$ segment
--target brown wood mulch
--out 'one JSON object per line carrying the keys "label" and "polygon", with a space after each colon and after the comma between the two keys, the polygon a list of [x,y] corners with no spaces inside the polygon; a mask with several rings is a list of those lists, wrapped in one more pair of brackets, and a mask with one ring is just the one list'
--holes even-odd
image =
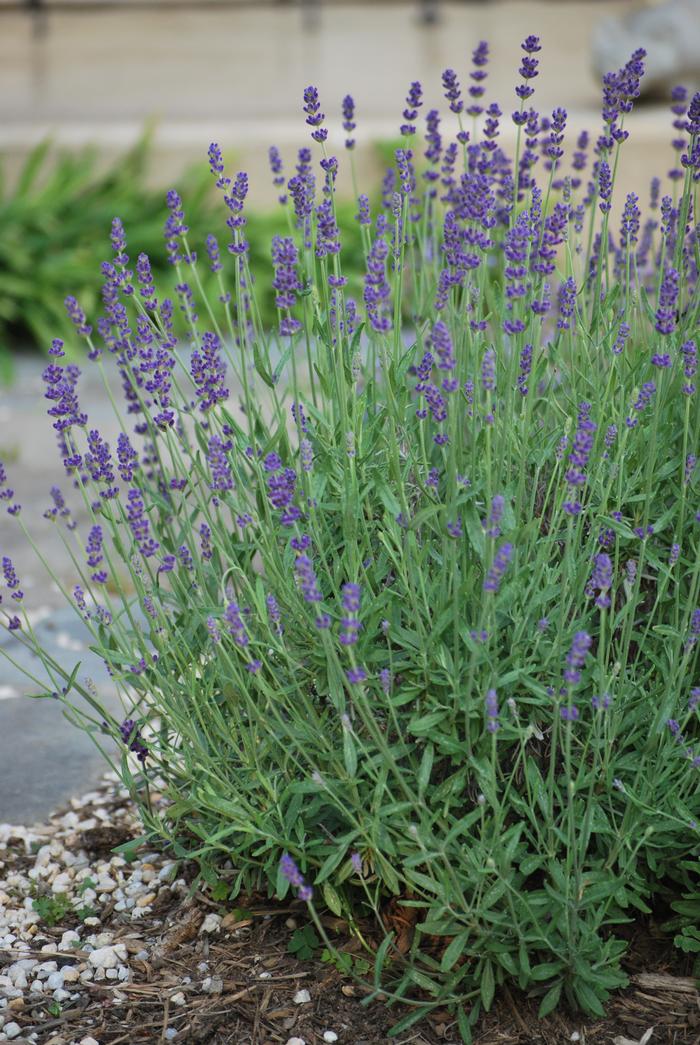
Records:
{"label": "brown wood mulch", "polygon": [[[226,909],[198,892],[191,898],[176,895],[159,897],[151,915],[135,924],[102,912],[102,929],[111,929],[129,953],[130,983],[93,982],[81,987],[80,1002],[69,1002],[56,1018],[48,1018],[45,1000],[29,1005],[16,1017],[21,1029],[20,1045],[34,1032],[36,1045],[70,1045],[89,1035],[102,1045],[159,1045],[163,1042],[221,1045],[284,1045],[295,1036],[308,1045],[325,1045],[324,1032],[334,1031],[339,1045],[458,1045],[460,1040],[453,1017],[444,1010],[398,1036],[389,1038],[388,1031],[404,1012],[377,1001],[367,1008],[360,1003],[368,991],[319,960],[300,961],[286,950],[294,925],[306,924],[305,907],[297,903],[273,904],[260,898],[237,899],[246,916],[233,912],[225,916],[218,935],[199,932],[206,914]],[[512,990],[503,990],[489,1013],[482,1017],[474,1033],[474,1045],[560,1045],[572,1041],[584,1045],[700,1045],[700,995],[690,973],[690,963],[649,923],[640,923],[630,930],[630,949],[624,965],[632,982],[611,1001],[606,1019],[591,1019],[561,1010],[538,1022],[537,1004]],[[353,951],[341,920],[328,915],[323,924],[341,948]],[[48,954],[43,950],[40,958],[54,957],[60,965],[88,956],[81,952]],[[309,990],[310,1002],[298,1005],[293,998],[302,989]],[[107,837],[91,840],[95,847],[116,841]],[[72,922],[51,931],[55,940]],[[148,944],[148,960],[134,957]],[[0,955],[1,966],[18,956]]]}
{"label": "brown wood mulch", "polygon": [[[324,1045],[323,1032],[331,1028],[338,1036],[338,1042],[365,1045],[394,1042],[398,1045],[457,1045],[459,1040],[452,1017],[445,1010],[394,1039],[386,1035],[400,1010],[376,1002],[368,1009],[360,1004],[363,991],[326,964],[316,961],[298,961],[286,951],[291,930],[285,924],[291,913],[304,916],[302,908],[253,906],[250,918],[228,924],[217,941],[197,934],[211,902],[198,895],[167,914],[170,924],[156,952],[147,961],[130,958],[133,982],[115,987],[104,983],[91,984],[84,1005],[64,1010],[59,1018],[47,1022],[45,1006],[39,1006],[40,1023],[33,1023],[30,1011],[23,1014],[23,1034],[39,1030],[41,1045],[60,1045],[89,1034],[102,1045],[132,1045],[168,1041],[222,1045],[282,1045],[295,1035],[309,1045]],[[666,946],[654,962],[648,956],[656,941],[639,939],[640,953],[631,950],[629,968],[644,956],[646,969],[631,973],[631,986],[614,997],[605,1020],[583,1019],[562,1011],[538,1022],[536,1004],[507,990],[475,1030],[474,1045],[559,1045],[570,1040],[585,1045],[636,1045],[653,1028],[648,1045],[700,1045],[700,999],[694,979],[671,972],[680,964]],[[136,953],[149,933],[144,923],[135,934],[128,928],[117,938]],[[201,993],[203,974],[196,966],[206,960],[214,993]],[[293,997],[303,987],[311,993],[311,1004],[295,1005]],[[174,1005],[170,1000],[184,990],[186,1005]],[[339,928],[338,919],[328,919],[328,929]],[[177,1037],[165,1038],[166,1027],[177,1031]],[[118,1003],[113,998],[115,990],[127,999]],[[183,987],[183,979],[189,976],[192,984]]]}

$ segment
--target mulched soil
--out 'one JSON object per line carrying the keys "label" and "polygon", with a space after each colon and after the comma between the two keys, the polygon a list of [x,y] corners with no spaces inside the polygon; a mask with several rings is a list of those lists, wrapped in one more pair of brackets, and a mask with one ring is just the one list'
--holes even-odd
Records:
{"label": "mulched soil", "polygon": [[[91,931],[110,934],[112,943],[125,946],[129,973],[126,982],[111,980],[79,982],[58,1013],[50,994],[26,994],[10,1001],[12,1019],[20,1029],[12,1040],[19,1045],[98,1045],[174,1042],[213,1045],[301,1045],[322,1045],[333,1039],[341,1045],[409,1045],[459,1045],[454,1019],[445,1010],[393,1039],[386,1034],[402,1013],[377,1001],[368,1008],[360,1004],[366,992],[331,966],[316,960],[300,961],[286,950],[293,930],[306,922],[305,906],[297,903],[273,904],[260,898],[239,898],[236,903],[246,914],[231,912],[198,891],[191,897],[183,879],[173,885],[162,885],[138,921],[131,910],[117,910],[113,895],[97,899],[99,926]],[[605,1020],[583,1019],[563,1010],[539,1022],[536,1017],[537,1005],[514,991],[504,991],[475,1029],[474,1045],[560,1045],[568,1041],[591,1045],[700,1045],[700,998],[688,964],[652,925],[640,924],[631,930],[629,954],[625,965],[632,984],[613,999]],[[112,857],[109,849],[140,832],[126,796],[109,781],[86,802],[78,803],[81,817],[90,824],[93,802],[100,811],[96,825],[81,831],[64,826],[66,810],[59,811],[44,827],[30,829],[44,842],[58,836],[93,868]],[[84,942],[89,930],[72,913],[52,928],[40,923],[3,948],[0,929],[0,974],[19,958],[55,959],[59,970],[72,962],[86,968],[91,945]],[[5,826],[0,847],[0,892],[10,893],[19,905],[23,900],[6,884],[13,875],[26,876],[34,864],[36,846]],[[341,920],[328,916],[324,925],[343,949],[350,949]],[[59,950],[66,929],[78,929],[83,941],[79,949]],[[224,914],[220,924],[206,930],[206,918]],[[168,861],[147,854],[156,872]],[[125,884],[135,863],[119,869]],[[300,1001],[298,994],[308,990],[310,1001]]]}

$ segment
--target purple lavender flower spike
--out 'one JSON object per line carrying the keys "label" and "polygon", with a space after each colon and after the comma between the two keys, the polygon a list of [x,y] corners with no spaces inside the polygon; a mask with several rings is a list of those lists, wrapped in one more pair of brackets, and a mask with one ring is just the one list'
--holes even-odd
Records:
{"label": "purple lavender flower spike", "polygon": [[322,594],[319,588],[318,583],[311,559],[305,553],[297,556],[295,564],[295,570],[297,581],[303,597],[306,602],[313,603],[321,602],[323,598]]}
{"label": "purple lavender flower spike", "polygon": [[292,886],[298,890],[298,898],[308,903],[312,899],[313,891],[311,887],[306,884],[305,880],[292,857],[288,853],[284,853],[280,861],[280,869],[283,876]]}
{"label": "purple lavender flower spike", "polygon": [[499,709],[496,689],[488,689],[485,700],[487,723],[487,731],[493,734],[497,732],[499,728]]}
{"label": "purple lavender flower spike", "polygon": [[601,161],[598,174],[598,184],[599,208],[603,214],[610,212],[612,189],[612,176],[609,164],[605,161]]}
{"label": "purple lavender flower spike", "polygon": [[700,608],[696,608],[693,612],[690,625],[689,636],[686,643],[686,648],[691,648],[697,643],[700,636]]}
{"label": "purple lavender flower spike", "polygon": [[406,107],[403,111],[403,117],[408,122],[400,126],[400,133],[404,136],[410,136],[416,134],[416,127],[413,121],[417,118],[418,110],[422,104],[422,96],[423,92],[421,82],[415,81],[411,83],[406,99]]}
{"label": "purple lavender flower spike", "polygon": [[[456,369],[456,361],[452,341],[448,328],[443,321],[439,320],[434,324],[431,337],[432,344],[439,360],[437,364],[438,369],[451,373]],[[456,391],[459,383],[453,378],[447,378],[442,385],[443,389],[448,392]]]}
{"label": "purple lavender flower spike", "polygon": [[616,339],[612,347],[612,353],[615,355],[619,355],[623,352],[625,344],[630,333],[630,329],[629,325],[623,322],[620,325]]}
{"label": "purple lavender flower spike", "polygon": [[492,499],[490,514],[487,520],[483,520],[483,525],[487,536],[494,539],[499,537],[501,533],[500,525],[502,518],[505,505],[505,498],[501,495],[496,494]]}
{"label": "purple lavender flower spike", "polygon": [[469,94],[472,102],[465,112],[472,117],[478,117],[483,112],[483,108],[479,102],[485,91],[484,82],[488,75],[486,69],[489,57],[489,44],[485,41],[480,41],[472,55],[473,68],[469,75],[472,83],[469,87]]}
{"label": "purple lavender flower spike", "polygon": [[[639,391],[637,399],[633,405],[633,409],[638,413],[642,413],[652,400],[656,392],[656,386],[654,382],[645,382]],[[626,419],[626,424],[628,428],[635,428],[638,424],[638,417],[628,416]]]}
{"label": "purple lavender flower spike", "polygon": [[[285,178],[283,172],[283,164],[278,148],[273,145],[268,149],[268,154],[270,169],[273,176],[273,185],[279,190],[285,183]],[[278,195],[278,202],[282,204],[286,204],[288,196],[283,192]]]}
{"label": "purple lavender flower spike", "polygon": [[517,380],[517,386],[519,391],[522,396],[527,396],[529,389],[527,382],[531,372],[533,347],[531,344],[526,344],[521,351],[519,365],[519,372]]}
{"label": "purple lavender flower spike", "polygon": [[360,610],[361,590],[359,585],[352,583],[346,583],[342,588],[344,616],[341,621],[342,629],[340,637],[341,644],[348,646],[353,645],[357,642],[359,631],[361,626],[358,615]]}
{"label": "purple lavender flower spike", "polygon": [[273,236],[273,263],[275,267],[275,277],[273,281],[273,287],[277,293],[275,299],[275,303],[278,308],[286,309],[286,315],[280,323],[280,333],[287,335],[301,330],[301,323],[289,315],[288,310],[297,304],[297,293],[301,291],[302,285],[298,273],[299,256],[294,239],[287,237]]}
{"label": "purple lavender flower spike", "polygon": [[373,330],[378,333],[386,333],[391,330],[390,307],[391,289],[386,278],[386,262],[389,248],[384,238],[377,236],[371,246],[367,260],[367,271],[365,276],[364,299],[367,317]]}
{"label": "purple lavender flower spike", "polygon": [[697,372],[698,359],[697,348],[694,340],[690,340],[681,345],[680,350],[680,354],[683,360],[683,370],[686,381],[682,389],[683,394],[689,396],[695,393],[696,387],[692,379]]}
{"label": "purple lavender flower spike", "polygon": [[266,597],[266,605],[269,617],[277,634],[281,635],[283,631],[283,627],[281,623],[281,614],[278,603],[274,595],[270,593]]}
{"label": "purple lavender flower spike", "polygon": [[134,752],[140,762],[144,762],[149,753],[148,747],[143,743],[140,732],[133,720],[127,719],[120,726],[120,732],[123,743],[128,746],[130,751]]}
{"label": "purple lavender flower spike", "polygon": [[321,126],[325,118],[325,114],[320,111],[320,106],[317,87],[309,86],[304,90],[303,99],[304,103],[303,110],[306,114],[306,123],[313,128],[311,136],[314,141],[321,143],[327,139],[328,131]]}
{"label": "purple lavender flower spike", "polygon": [[224,619],[226,623],[228,631],[232,636],[236,645],[242,648],[246,647],[250,641],[242,618],[240,608],[236,602],[230,601],[224,613]]}
{"label": "purple lavender flower spike", "polygon": [[674,332],[676,325],[676,312],[679,290],[679,273],[670,266],[666,271],[659,290],[655,329],[661,334],[668,336]]}
{"label": "purple lavender flower spike", "polygon": [[482,361],[481,376],[483,389],[487,391],[491,391],[495,390],[496,382],[496,372],[495,368],[496,360],[495,349],[489,348],[485,353]]}
{"label": "purple lavender flower spike", "polygon": [[570,330],[570,321],[574,313],[576,297],[576,283],[572,277],[568,277],[560,286],[558,295],[559,311],[559,318],[557,322],[557,328],[561,330]]}
{"label": "purple lavender flower spike", "polygon": [[515,88],[516,95],[524,102],[534,94],[534,90],[528,82],[537,77],[539,62],[533,55],[541,50],[540,42],[538,37],[529,35],[521,45],[521,49],[526,53],[521,60],[521,64],[518,72],[525,82]]}
{"label": "purple lavender flower spike", "polygon": [[192,260],[188,254],[182,252],[181,238],[188,233],[189,228],[185,223],[185,218],[181,199],[176,190],[169,190],[166,195],[166,201],[169,212],[170,212],[165,224],[164,233],[168,258],[171,264],[176,265],[182,262],[188,263]]}
{"label": "purple lavender flower spike", "polygon": [[576,515],[580,513],[582,507],[576,492],[586,483],[586,476],[583,470],[587,465],[593,446],[594,439],[593,434],[597,426],[590,419],[591,404],[585,402],[579,403],[578,424],[569,458],[569,467],[565,477],[575,498],[564,503],[564,510],[567,514]]}
{"label": "purple lavender flower spike", "polygon": [[90,530],[86,547],[88,555],[87,564],[92,571],[91,578],[95,583],[104,584],[107,580],[107,573],[102,569],[98,569],[103,560],[102,548],[103,544],[103,537],[102,528],[98,525],[94,525]]}
{"label": "purple lavender flower spike", "polygon": [[620,244],[623,249],[628,248],[632,245],[638,242],[638,236],[640,224],[640,211],[638,205],[639,197],[634,193],[629,193],[626,198],[626,202],[621,221],[620,240]]}
{"label": "purple lavender flower spike", "polygon": [[4,578],[6,585],[12,593],[12,598],[18,602],[22,601],[24,594],[19,586],[20,582],[11,559],[7,556],[3,556],[2,561],[2,569]]}
{"label": "purple lavender flower spike", "polygon": [[156,311],[158,308],[158,301],[155,293],[155,289],[149,257],[146,253],[141,253],[138,257],[136,267],[136,272],[144,307],[150,311]]}
{"label": "purple lavender flower spike", "polygon": [[211,273],[217,273],[221,271],[223,267],[220,258],[220,250],[218,240],[213,234],[209,234],[206,238],[205,245],[210,267]]}
{"label": "purple lavender flower spike", "polygon": [[500,546],[496,552],[493,563],[488,571],[483,584],[483,590],[487,592],[497,593],[500,587],[500,584],[513,554],[513,546],[509,543],[505,543]]}
{"label": "purple lavender flower spike", "polygon": [[85,313],[79,304],[76,298],[72,296],[67,296],[64,301],[65,308],[69,318],[73,323],[78,334],[85,337],[89,337],[92,332],[92,327],[86,321]]}
{"label": "purple lavender flower spike", "polygon": [[446,100],[448,100],[450,110],[457,115],[463,111],[463,103],[461,99],[461,91],[456,72],[452,69],[446,69],[442,75],[442,82]]}
{"label": "purple lavender flower spike", "polygon": [[211,476],[210,487],[213,491],[224,491],[234,489],[234,484],[227,453],[230,448],[229,444],[224,442],[219,435],[213,435],[209,438],[207,457]]}
{"label": "purple lavender flower spike", "polygon": [[131,445],[128,437],[125,433],[121,432],[118,437],[117,442],[117,457],[119,470],[121,477],[126,484],[131,482],[135,471],[139,466],[138,454]]}
{"label": "purple lavender flower spike", "polygon": [[353,97],[348,94],[343,99],[342,105],[343,119],[343,128],[348,136],[345,140],[345,149],[352,150],[356,144],[354,138],[349,137],[356,127],[355,118],[355,103]]}
{"label": "purple lavender flower spike", "polygon": [[608,593],[612,585],[612,577],[613,573],[612,562],[609,556],[603,552],[594,557],[594,569],[586,589],[586,593],[590,598],[598,592],[595,602],[600,609],[606,609],[612,604]]}
{"label": "purple lavender flower spike", "polygon": [[584,666],[586,657],[590,649],[592,642],[590,635],[584,631],[579,631],[574,636],[570,650],[566,658],[567,667],[564,669],[563,676],[566,683],[570,685],[575,685],[580,681],[581,675],[580,669]]}
{"label": "purple lavender flower spike", "polygon": [[193,351],[191,358],[190,371],[196,390],[201,412],[205,413],[218,403],[226,400],[229,396],[229,391],[225,386],[226,364],[221,355],[221,343],[217,335],[212,332],[205,332],[202,336],[202,347]]}
{"label": "purple lavender flower spike", "polygon": [[138,488],[134,487],[129,490],[127,497],[128,502],[126,508],[127,520],[133,536],[141,555],[145,558],[149,558],[155,554],[160,546],[158,542],[150,534],[150,523],[145,513],[145,507],[142,494]]}

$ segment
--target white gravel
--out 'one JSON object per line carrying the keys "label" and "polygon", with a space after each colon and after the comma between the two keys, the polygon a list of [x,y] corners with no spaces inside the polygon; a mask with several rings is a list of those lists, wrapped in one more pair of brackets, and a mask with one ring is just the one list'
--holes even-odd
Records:
{"label": "white gravel", "polygon": [[[71,1005],[78,1002],[93,982],[129,983],[132,975],[131,961],[149,959],[149,944],[139,931],[138,920],[149,914],[153,925],[153,905],[162,894],[186,894],[187,886],[183,879],[174,879],[175,864],[156,853],[147,853],[130,863],[115,854],[99,858],[81,845],[81,833],[94,828],[133,825],[133,813],[125,801],[128,792],[111,786],[73,800],[69,811],[52,819],[48,825],[32,827],[0,824],[0,957],[0,1043],[20,1038],[38,1045],[40,1023],[30,1012],[37,1003],[44,1004]],[[64,922],[82,910],[82,921],[76,928],[63,931],[51,924],[51,911],[58,912],[55,922]],[[107,906],[120,913],[117,929],[103,930],[102,915]],[[66,1041],[66,1045],[101,1045],[89,1035]],[[119,782],[113,773],[106,776],[113,786]],[[182,1005],[176,994],[170,1001]],[[115,795],[122,805],[114,808]]]}

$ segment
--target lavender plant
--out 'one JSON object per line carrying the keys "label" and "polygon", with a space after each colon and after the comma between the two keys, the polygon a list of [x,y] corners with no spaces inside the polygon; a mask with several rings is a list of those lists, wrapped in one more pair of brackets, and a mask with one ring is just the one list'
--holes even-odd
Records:
{"label": "lavender plant", "polygon": [[[376,213],[363,193],[356,204],[366,264],[361,302],[348,291],[336,213],[336,171],[318,91],[309,86],[302,101],[311,137],[280,197],[280,231],[271,244],[269,274],[279,317],[273,330],[261,324],[246,244],[246,174],[229,175],[217,145],[208,155],[225,216],[225,244],[212,233],[198,256],[178,193],[167,194],[166,243],[177,278],[177,302],[160,297],[143,254],[132,264],[121,222],[112,225],[113,258],[103,265],[103,314],[92,325],[72,298],[68,310],[106,384],[122,429],[114,448],[92,427],[79,397],[79,372],[56,340],[44,378],[62,463],[89,520],[83,534],[57,487],[47,514],[60,527],[76,568],[76,587],[65,595],[85,623],[124,703],[123,720],[107,713],[78,669],[69,674],[37,644],[14,565],[4,558],[5,619],[17,642],[37,650],[50,681],[39,692],[62,700],[119,770],[140,808],[146,836],[197,862],[209,881],[228,862],[231,894],[263,888],[280,897],[295,889],[325,939],[318,906],[346,915],[375,966],[375,992],[410,1006],[399,1030],[446,1002],[454,1011],[463,1041],[504,982],[539,996],[543,1015],[562,999],[597,1015],[611,992],[626,983],[620,925],[675,897],[679,932],[697,889],[700,747],[698,743],[700,604],[697,353],[700,96],[674,91],[674,164],[667,196],[656,178],[644,221],[637,193],[627,196],[618,230],[613,211],[615,174],[643,69],[644,51],[604,79],[602,132],[567,142],[564,110],[546,116],[533,109],[541,43],[525,39],[516,95],[514,155],[499,144],[502,110],[487,98],[488,47],[477,46],[466,92],[454,70],[445,71],[446,137],[435,109],[422,116],[423,87],[410,84],[396,152]],[[400,946],[383,916],[391,896],[412,913],[411,947]],[[362,134],[361,115],[348,95],[342,102],[343,130]],[[3,469],[1,495],[15,521],[32,539]],[[385,938],[376,952],[358,926],[372,915]],[[148,792],[156,780],[171,801],[164,814],[151,809]],[[217,277],[217,301],[201,293],[205,268]],[[285,187],[281,156],[270,150],[275,186]],[[177,309],[188,327],[184,338],[173,333]],[[113,372],[122,384],[126,407],[118,407]]]}

